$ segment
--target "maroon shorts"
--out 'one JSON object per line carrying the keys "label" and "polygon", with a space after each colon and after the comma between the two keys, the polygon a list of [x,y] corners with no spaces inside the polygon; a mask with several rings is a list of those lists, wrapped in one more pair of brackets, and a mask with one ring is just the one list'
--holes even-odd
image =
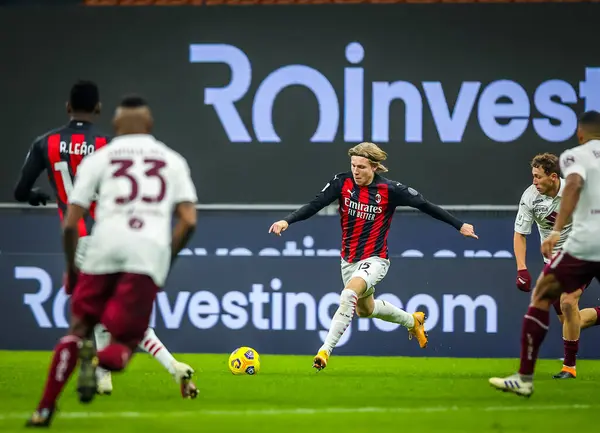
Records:
{"label": "maroon shorts", "polygon": [[[589,286],[594,278],[600,278],[600,262],[596,262],[581,260],[574,257],[563,251],[553,257],[552,261],[544,266],[543,275],[553,274],[561,285],[563,293],[571,293],[580,289],[583,291]],[[558,314],[562,314],[560,307],[560,298],[554,304],[554,308]]]}
{"label": "maroon shorts", "polygon": [[75,286],[71,300],[71,309],[73,316],[80,318],[91,324],[102,323],[117,342],[129,344],[137,344],[141,341],[148,326],[158,288],[150,276],[124,272],[122,273],[93,275],[81,273]]}

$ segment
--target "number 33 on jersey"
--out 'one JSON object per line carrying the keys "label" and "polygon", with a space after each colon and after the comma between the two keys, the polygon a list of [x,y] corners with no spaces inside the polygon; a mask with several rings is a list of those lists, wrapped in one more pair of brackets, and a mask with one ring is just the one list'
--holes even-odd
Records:
{"label": "number 33 on jersey", "polygon": [[189,166],[183,157],[149,135],[125,135],[113,139],[111,143],[84,159],[79,167],[73,190],[69,197],[69,202],[87,208],[97,196],[95,233],[102,232],[108,236],[115,236],[119,233],[135,231],[137,235],[153,239],[164,245],[170,243],[172,213],[176,204],[183,202],[197,202],[196,191],[190,175]]}

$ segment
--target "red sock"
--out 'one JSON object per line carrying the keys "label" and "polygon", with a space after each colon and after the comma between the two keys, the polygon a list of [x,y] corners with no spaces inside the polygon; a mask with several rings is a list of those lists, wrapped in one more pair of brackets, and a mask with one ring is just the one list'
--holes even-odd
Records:
{"label": "red sock", "polygon": [[563,365],[570,367],[576,367],[576,358],[578,350],[579,344],[579,340],[564,340],[564,360]]}
{"label": "red sock", "polygon": [[524,318],[523,322],[521,338],[521,357],[519,373],[523,375],[533,375],[535,365],[538,355],[539,349],[544,339],[549,327],[549,311],[545,311],[535,307],[530,306]]}
{"label": "red sock", "polygon": [[78,345],[80,338],[73,335],[69,335],[62,338],[55,347],[49,371],[42,398],[38,407],[38,410],[54,408],[57,400],[77,364],[79,351]]}
{"label": "red sock", "polygon": [[119,343],[111,343],[104,349],[97,353],[100,368],[101,367],[110,371],[120,371],[125,368],[132,354],[131,349]]}

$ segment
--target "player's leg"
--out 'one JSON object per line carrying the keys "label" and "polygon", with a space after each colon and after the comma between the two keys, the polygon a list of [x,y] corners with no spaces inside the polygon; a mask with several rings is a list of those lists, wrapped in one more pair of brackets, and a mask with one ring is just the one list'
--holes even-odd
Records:
{"label": "player's leg", "polygon": [[592,308],[586,308],[580,311],[581,323],[581,330],[591,327],[600,325],[600,307],[594,307]]}
{"label": "player's leg", "polygon": [[61,393],[73,372],[81,355],[81,351],[86,349],[86,343],[91,344],[91,337],[94,327],[102,313],[106,300],[101,282],[91,279],[89,275],[81,274],[71,298],[71,324],[67,335],[61,339],[55,348],[42,397],[35,412],[26,425],[30,427],[44,427],[49,425],[56,408],[56,403]]}
{"label": "player's leg", "polygon": [[372,293],[367,296],[358,299],[356,311],[359,317],[374,318],[402,325],[409,331],[409,338],[416,337],[421,348],[427,347],[428,338],[424,328],[425,316],[423,312],[416,312],[411,314],[385,301],[375,299]]}
{"label": "player's leg", "polygon": [[313,367],[320,370],[326,367],[331,353],[350,324],[354,315],[357,301],[360,295],[364,293],[367,288],[365,280],[359,277],[354,277],[349,279],[341,293],[339,306],[332,318],[329,330],[326,337],[323,345],[321,346],[313,360]]}
{"label": "player's leg", "polygon": [[520,368],[518,374],[502,378],[495,377],[489,379],[489,383],[495,387],[504,391],[510,391],[519,395],[528,396],[533,393],[533,375],[540,347],[549,328],[549,310],[554,300],[558,299],[563,292],[577,291],[593,275],[594,269],[591,263],[579,260],[562,251],[554,257],[550,263],[545,267],[532,294],[531,302],[523,320],[521,340]]}
{"label": "player's leg", "polygon": [[552,377],[558,379],[567,379],[576,377],[576,358],[578,350],[581,327],[581,321],[579,307],[579,301],[583,289],[579,289],[572,293],[562,293],[560,300],[560,307],[564,317],[563,326],[564,357],[563,366],[560,372]]}
{"label": "player's leg", "polygon": [[195,398],[198,394],[195,386],[191,379],[194,373],[193,368],[184,363],[177,361],[161,341],[152,328],[148,328],[145,333],[143,339],[138,346],[140,348],[155,358],[173,377],[177,383],[181,385],[181,390],[183,398]]}
{"label": "player's leg", "polygon": [[[108,371],[99,367],[96,370],[98,388],[96,393],[103,395],[110,395],[112,392],[112,383],[110,371]],[[78,269],[81,269],[88,250],[91,239],[91,236],[85,236],[79,238],[77,245],[75,257],[75,263]],[[102,324],[98,323],[94,328],[94,337],[96,345],[96,350],[101,350],[107,346],[110,341],[110,335],[106,329]]]}
{"label": "player's leg", "polygon": [[100,366],[110,371],[122,371],[127,365],[135,349],[143,338],[148,326],[153,304],[158,288],[153,284],[152,279],[148,276],[123,272],[118,274],[115,283],[114,293],[108,301],[102,316],[101,321],[109,332],[111,336],[111,343],[97,354]]}
{"label": "player's leg", "polygon": [[[373,292],[375,285],[385,277],[389,268],[389,261],[377,257],[373,257],[355,263],[341,262],[342,279],[345,285],[340,297],[340,304],[332,319],[329,331],[322,346],[313,360],[313,367],[320,370],[326,367],[331,353],[350,324],[354,315],[358,300],[363,297],[369,297]],[[404,319],[411,327],[415,326],[414,318],[410,315]],[[410,324],[411,319],[414,321]]]}
{"label": "player's leg", "polygon": [[357,301],[359,297],[363,295],[367,289],[366,279],[368,279],[369,275],[366,269],[371,266],[363,261],[355,263],[349,263],[343,260],[341,260],[341,268],[342,280],[344,284],[344,288],[341,293],[339,306],[332,318],[329,330],[323,345],[321,346],[313,360],[313,367],[319,371],[326,367],[331,353],[350,324],[354,315]]}
{"label": "player's leg", "polygon": [[[97,393],[101,395],[110,395],[113,389],[112,382],[111,372],[100,367],[96,368],[97,386]],[[111,340],[110,332],[100,323],[94,327],[94,333],[96,344],[96,350],[99,351],[107,347]]]}
{"label": "player's leg", "polygon": [[[120,371],[124,369],[132,356],[133,352],[143,339],[147,331],[155,296],[159,289],[150,276],[128,273],[122,273],[119,278],[114,296],[109,301],[102,317],[102,322],[109,331],[112,337],[111,343],[103,350],[98,352],[99,365],[110,371]],[[195,398],[199,392],[191,380],[194,371],[190,369],[185,375],[181,374],[178,378],[183,396],[187,398]]]}

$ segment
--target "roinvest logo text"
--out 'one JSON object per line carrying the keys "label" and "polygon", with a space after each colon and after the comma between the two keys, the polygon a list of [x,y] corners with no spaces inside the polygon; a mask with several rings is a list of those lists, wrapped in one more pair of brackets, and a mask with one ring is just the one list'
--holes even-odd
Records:
{"label": "roinvest logo text", "polygon": [[[247,94],[253,79],[252,65],[257,59],[251,59],[238,47],[226,44],[190,44],[189,57],[190,63],[225,63],[231,70],[231,80],[225,87],[212,87],[204,89],[204,103],[213,107],[228,137],[231,142],[281,142],[273,121],[273,106],[278,95],[290,86],[302,86],[314,94],[318,104],[319,122],[310,140],[314,142],[330,143],[340,139],[338,129],[343,132],[343,141],[353,143],[369,139],[379,143],[402,140],[402,137],[390,137],[390,108],[393,101],[402,101],[404,108],[404,142],[423,142],[423,114],[430,111],[441,142],[460,142],[467,128],[476,127],[468,122],[473,117],[481,131],[491,140],[498,142],[510,142],[518,139],[530,125],[541,139],[550,142],[562,142],[572,137],[576,129],[577,115],[571,106],[583,99],[584,110],[600,110],[600,67],[581,67],[581,82],[574,85],[558,77],[539,83],[536,88],[525,89],[519,82],[499,78],[493,82],[462,81],[454,106],[449,106],[447,92],[442,81],[414,82],[403,81],[399,72],[397,81],[364,83],[364,70],[360,65],[365,56],[365,49],[359,42],[351,42],[346,46],[345,57],[351,66],[344,65],[344,93],[338,95],[328,77],[313,67],[300,64],[287,65],[273,71],[259,84],[255,95]],[[252,125],[244,124],[235,103],[244,98],[252,98]],[[364,101],[366,91],[371,93],[372,106],[366,107]],[[363,129],[368,121],[371,127],[371,137],[365,137]],[[338,53],[331,53],[333,59]]]}

